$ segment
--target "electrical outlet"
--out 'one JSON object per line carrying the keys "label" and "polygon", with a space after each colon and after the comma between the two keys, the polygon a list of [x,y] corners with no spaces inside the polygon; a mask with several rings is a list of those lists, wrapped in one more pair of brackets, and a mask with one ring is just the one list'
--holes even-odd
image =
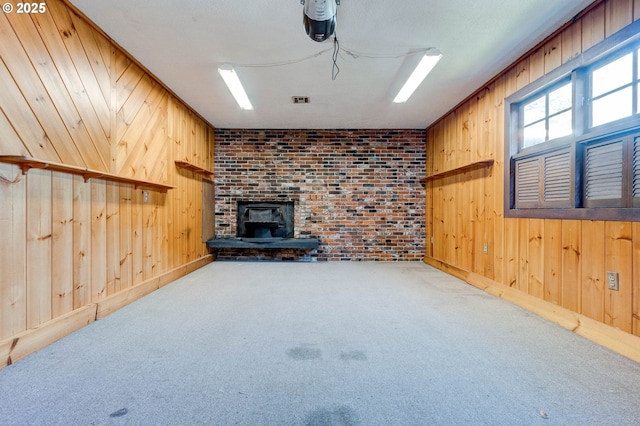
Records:
{"label": "electrical outlet", "polygon": [[618,272],[607,271],[607,281],[608,289],[611,290],[615,291],[619,291],[619,276]]}
{"label": "electrical outlet", "polygon": [[148,191],[142,191],[143,195],[143,202],[146,203],[148,202]]}
{"label": "electrical outlet", "polygon": [[485,242],[483,247],[483,251],[486,256],[489,252],[489,247],[487,242]]}

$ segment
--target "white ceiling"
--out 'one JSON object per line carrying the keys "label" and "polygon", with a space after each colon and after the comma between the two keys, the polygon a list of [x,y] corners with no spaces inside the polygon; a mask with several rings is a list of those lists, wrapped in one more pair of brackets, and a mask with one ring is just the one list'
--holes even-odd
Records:
{"label": "white ceiling", "polygon": [[[332,40],[317,44],[306,36],[302,21],[303,7],[298,0],[69,0],[209,122],[219,128],[298,128],[321,129],[356,128],[425,128],[590,4],[591,0],[342,0],[338,10],[337,36],[342,49],[337,62],[341,72],[332,80]],[[392,99],[422,56],[417,52],[432,47],[439,49],[444,57],[406,104],[393,104]],[[216,71],[222,63],[234,64],[255,109],[245,112],[239,108]],[[311,104],[292,104],[291,96],[310,96]]]}

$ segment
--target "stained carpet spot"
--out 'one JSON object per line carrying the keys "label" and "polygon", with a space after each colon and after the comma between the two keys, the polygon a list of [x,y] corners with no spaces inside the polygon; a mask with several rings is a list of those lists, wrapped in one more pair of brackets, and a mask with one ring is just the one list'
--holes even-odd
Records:
{"label": "stained carpet spot", "polygon": [[355,426],[360,424],[355,411],[351,407],[345,406],[338,406],[330,409],[322,408],[317,409],[308,414],[305,419],[305,426]]}
{"label": "stained carpet spot", "polygon": [[291,358],[297,360],[308,360],[319,359],[321,356],[321,349],[313,348],[305,346],[301,346],[299,347],[292,348],[287,351],[287,355]]}
{"label": "stained carpet spot", "polygon": [[128,409],[127,408],[123,408],[121,409],[116,411],[110,414],[110,417],[113,418],[121,417],[127,414],[128,413]]}
{"label": "stained carpet spot", "polygon": [[347,352],[341,352],[340,357],[341,359],[346,361],[350,360],[363,361],[367,360],[367,356],[366,356],[365,352],[357,350],[353,351]]}

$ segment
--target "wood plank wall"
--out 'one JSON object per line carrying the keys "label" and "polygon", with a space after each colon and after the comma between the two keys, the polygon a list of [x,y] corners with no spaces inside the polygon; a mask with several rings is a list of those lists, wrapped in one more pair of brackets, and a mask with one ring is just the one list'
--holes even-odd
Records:
{"label": "wood plank wall", "polygon": [[[182,160],[211,171],[213,166],[213,128],[197,116],[94,27],[60,0],[46,0],[47,12],[42,14],[0,13],[0,155],[25,155],[42,160],[90,168],[115,174],[175,186],[166,192],[136,188],[132,185],[100,179],[84,180],[82,176],[42,169],[31,169],[24,175],[18,166],[0,162],[0,342],[115,294],[207,255],[206,246],[201,242],[202,176],[175,167],[174,160]],[[143,191],[148,191],[148,202],[144,202]]]}
{"label": "wood plank wall", "polygon": [[[541,219],[505,219],[503,213],[504,175],[504,99],[632,22],[640,18],[640,2],[636,0],[607,0],[597,2],[576,20],[546,41],[428,129],[427,170],[429,174],[458,167],[482,159],[495,159],[494,166],[434,179],[427,183],[427,257],[482,276],[633,334],[640,336],[640,223]],[[606,285],[606,271],[619,271],[620,292],[610,291]],[[483,250],[485,242],[488,246],[488,255]]]}

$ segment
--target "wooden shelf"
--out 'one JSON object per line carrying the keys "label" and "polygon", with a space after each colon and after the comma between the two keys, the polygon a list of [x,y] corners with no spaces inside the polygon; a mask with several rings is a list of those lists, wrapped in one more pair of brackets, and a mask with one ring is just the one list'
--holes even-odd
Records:
{"label": "wooden shelf", "polygon": [[24,175],[33,168],[64,172],[83,176],[85,182],[92,178],[97,179],[102,179],[110,181],[131,184],[136,188],[143,187],[163,191],[174,188],[172,186],[125,177],[109,173],[76,166],[69,165],[34,159],[27,156],[12,156],[4,155],[0,157],[0,162],[19,165]]}
{"label": "wooden shelf", "polygon": [[464,172],[475,169],[485,167],[491,167],[494,163],[494,159],[483,159],[466,165],[451,169],[435,173],[426,177],[420,180],[425,182],[433,179]]}
{"label": "wooden shelf", "polygon": [[175,161],[176,166],[192,171],[196,173],[204,175],[208,177],[213,176],[214,173],[210,171],[194,165],[188,162],[184,161],[179,161]]}

